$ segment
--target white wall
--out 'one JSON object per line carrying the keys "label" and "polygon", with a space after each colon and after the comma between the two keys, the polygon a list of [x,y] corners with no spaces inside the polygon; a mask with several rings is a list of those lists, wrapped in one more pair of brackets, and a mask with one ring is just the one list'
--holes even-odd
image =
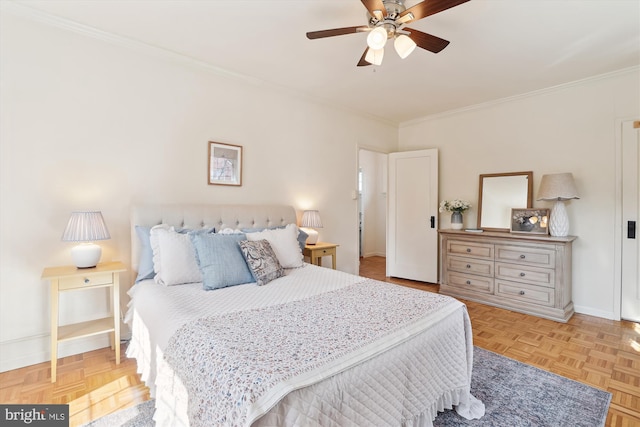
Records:
{"label": "white wall", "polygon": [[[614,226],[616,210],[616,126],[617,119],[640,118],[640,70],[635,68],[610,75],[495,103],[403,124],[399,133],[401,151],[423,148],[438,148],[440,153],[440,200],[458,198],[471,201],[475,208],[465,214],[465,227],[472,227],[476,225],[479,174],[532,170],[534,174],[534,198],[543,173],[573,172],[581,199],[566,202],[571,224],[570,234],[578,236],[573,247],[573,301],[578,312],[614,319],[616,302],[614,298],[615,266],[614,259],[616,230]],[[449,215],[440,215],[440,228],[449,228]],[[549,202],[534,202],[534,207],[552,207]]]}
{"label": "white wall", "polygon": [[[4,13],[1,22],[0,175],[0,371],[48,360],[49,302],[48,284],[40,279],[43,267],[70,264],[69,245],[59,241],[71,210],[89,208],[102,210],[113,239],[103,242],[103,260],[121,260],[129,264],[129,213],[131,204],[149,202],[268,203],[290,204],[298,209],[319,208],[323,222],[322,239],[339,244],[338,268],[355,274],[358,265],[357,206],[350,193],[356,189],[357,146],[362,143],[385,152],[397,148],[397,127],[290,95],[277,93],[266,85],[220,76],[204,69],[152,55]],[[243,187],[207,186],[207,151],[209,139],[244,146]],[[61,300],[62,323],[101,317],[107,310],[103,293],[86,294],[68,293]],[[61,346],[62,356],[106,345],[104,337]],[[122,276],[124,284],[132,283],[128,274]]]}
{"label": "white wall", "polygon": [[363,257],[375,256],[386,256],[386,219],[387,205],[386,182],[387,154],[365,149],[359,151],[359,165],[363,173],[363,188],[361,205],[364,213],[362,235],[362,248],[361,252]]}

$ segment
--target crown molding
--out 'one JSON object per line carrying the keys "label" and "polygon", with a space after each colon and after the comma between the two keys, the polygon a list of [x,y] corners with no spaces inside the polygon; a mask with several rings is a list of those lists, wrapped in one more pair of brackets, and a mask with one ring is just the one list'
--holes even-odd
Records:
{"label": "crown molding", "polygon": [[293,89],[267,82],[261,79],[234,72],[188,56],[123,36],[105,31],[42,11],[10,0],[0,0],[0,11],[8,13],[43,24],[79,34],[132,50],[144,55],[200,69],[216,75],[266,89],[319,105],[352,114],[384,124],[396,127],[400,124],[387,118],[361,112],[345,106],[337,105],[332,101],[324,98],[311,95],[303,91]]}
{"label": "crown molding", "polygon": [[472,105],[434,114],[400,123],[399,128],[409,127],[421,123],[453,116],[472,111],[484,109],[502,104],[550,93],[556,92],[573,87],[584,85],[590,83],[640,71],[640,66],[634,66],[582,79],[521,94]]}

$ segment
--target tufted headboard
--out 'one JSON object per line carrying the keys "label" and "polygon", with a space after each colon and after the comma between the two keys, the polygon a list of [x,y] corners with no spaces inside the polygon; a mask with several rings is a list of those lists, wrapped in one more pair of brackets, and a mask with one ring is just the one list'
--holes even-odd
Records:
{"label": "tufted headboard", "polygon": [[186,205],[172,204],[164,204],[160,205],[148,205],[134,206],[131,211],[131,265],[134,271],[138,269],[140,250],[140,245],[134,226],[152,226],[164,223],[172,226],[196,229],[210,227],[214,227],[218,230],[225,228],[258,228],[279,226],[297,222],[296,212],[292,206],[282,205],[212,205],[190,204]]}

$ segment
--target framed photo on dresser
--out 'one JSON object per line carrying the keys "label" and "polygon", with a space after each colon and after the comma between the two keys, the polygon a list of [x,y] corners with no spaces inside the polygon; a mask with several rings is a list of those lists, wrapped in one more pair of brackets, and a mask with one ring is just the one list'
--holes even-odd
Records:
{"label": "framed photo on dresser", "polygon": [[549,209],[519,208],[511,208],[511,223],[510,232],[515,233],[542,234],[548,234]]}

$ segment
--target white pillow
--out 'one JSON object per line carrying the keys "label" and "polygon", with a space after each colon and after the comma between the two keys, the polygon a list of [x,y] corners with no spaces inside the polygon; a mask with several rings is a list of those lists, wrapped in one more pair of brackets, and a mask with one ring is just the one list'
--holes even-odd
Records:
{"label": "white pillow", "polygon": [[288,224],[285,228],[277,229],[268,229],[260,232],[246,233],[247,240],[252,241],[256,241],[264,239],[268,241],[282,267],[287,268],[295,268],[303,266],[303,258],[301,250],[297,240],[298,232],[298,227],[294,224]]}
{"label": "white pillow", "polygon": [[153,254],[153,258],[154,270],[156,274],[154,279],[157,283],[168,286],[202,282],[202,276],[199,268],[197,264],[195,250],[188,234],[176,232],[174,228],[165,224],[161,224],[151,228],[150,233],[150,241]]}

